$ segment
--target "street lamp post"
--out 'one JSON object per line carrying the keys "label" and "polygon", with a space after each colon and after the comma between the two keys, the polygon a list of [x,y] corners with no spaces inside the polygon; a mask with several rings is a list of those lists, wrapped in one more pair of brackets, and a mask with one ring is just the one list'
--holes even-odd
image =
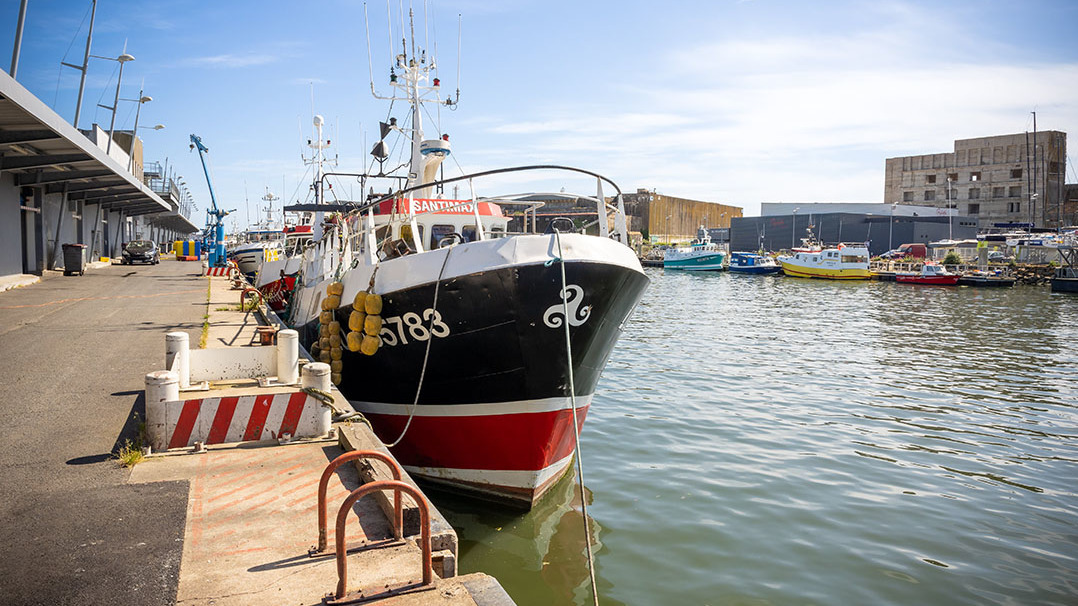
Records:
{"label": "street lamp post", "polygon": [[[152,97],[143,95],[143,91],[140,87],[139,98],[137,99],[124,99],[130,101],[134,101],[138,103],[134,125],[132,132],[132,137],[128,152],[129,156],[129,162],[128,171],[133,173],[133,150],[135,138],[137,135],[138,125],[141,107],[144,103],[152,101]],[[163,127],[163,125],[156,125]],[[158,130],[155,126],[155,130]]]}
{"label": "street lamp post", "polygon": [[116,58],[95,56],[93,57],[118,61],[120,64],[113,106],[110,107],[98,104],[102,108],[111,110],[112,114],[109,132],[109,140],[106,147],[106,155],[110,152],[112,142],[114,133],[114,128],[122,78],[124,63],[135,60],[133,56],[126,53],[126,48],[123,53]]}

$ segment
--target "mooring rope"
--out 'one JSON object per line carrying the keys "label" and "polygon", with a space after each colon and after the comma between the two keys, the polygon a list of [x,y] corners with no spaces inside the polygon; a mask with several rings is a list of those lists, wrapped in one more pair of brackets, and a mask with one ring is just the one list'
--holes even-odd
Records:
{"label": "mooring rope", "polygon": [[451,246],[447,250],[436,281],[431,312],[430,322],[427,328],[428,334],[421,370],[413,403],[411,407],[407,421],[398,438],[392,443],[387,446],[393,448],[401,442],[406,434],[414,417],[414,413],[417,407],[423,384],[428,363],[431,344],[434,339],[433,327],[437,316],[437,305],[440,285],[452,248]]}
{"label": "mooring rope", "polygon": [[585,543],[588,562],[588,568],[592,591],[594,605],[599,606],[598,593],[595,575],[594,557],[592,552],[590,536],[590,526],[584,489],[584,484],[580,443],[580,437],[575,390],[569,321],[567,282],[565,272],[565,264],[560,241],[560,230],[554,228],[554,232],[558,250],[558,257],[551,262],[559,262],[561,273],[561,293],[564,321],[570,398],[572,409],[575,446],[577,479],[579,488],[584,525]]}

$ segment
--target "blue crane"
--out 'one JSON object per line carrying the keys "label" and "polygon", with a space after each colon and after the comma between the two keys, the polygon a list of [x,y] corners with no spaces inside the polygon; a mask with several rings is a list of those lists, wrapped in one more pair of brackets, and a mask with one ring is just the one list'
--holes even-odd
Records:
{"label": "blue crane", "polygon": [[191,150],[198,149],[210,193],[212,208],[207,210],[207,225],[206,229],[208,241],[208,262],[210,267],[224,267],[227,263],[227,256],[224,241],[224,229],[223,218],[236,210],[225,211],[218,207],[204,156],[209,150],[197,135],[190,134]]}

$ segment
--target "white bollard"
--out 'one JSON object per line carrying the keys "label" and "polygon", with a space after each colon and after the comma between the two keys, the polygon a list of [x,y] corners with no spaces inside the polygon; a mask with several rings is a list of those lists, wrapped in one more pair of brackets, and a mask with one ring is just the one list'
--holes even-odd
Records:
{"label": "white bollard", "polygon": [[149,373],[145,377],[145,401],[147,406],[164,402],[175,401],[179,400],[179,382],[177,372],[165,370],[160,370]]}
{"label": "white bollard", "polygon": [[167,449],[169,423],[167,411],[170,402],[175,402],[179,400],[179,380],[176,372],[165,370],[148,373],[145,377],[146,438],[154,451],[162,452]]}
{"label": "white bollard", "polygon": [[298,354],[299,350],[298,335],[297,330],[285,329],[277,332],[277,383],[290,385],[299,382],[299,373]]}
{"label": "white bollard", "polygon": [[332,386],[331,379],[331,370],[328,364],[320,362],[313,362],[305,365],[302,370],[301,387],[306,388],[312,388],[327,392],[331,390]]}
{"label": "white bollard", "polygon": [[180,388],[190,388],[190,362],[189,335],[185,332],[171,332],[166,334],[166,347],[165,368],[176,373],[178,378]]}

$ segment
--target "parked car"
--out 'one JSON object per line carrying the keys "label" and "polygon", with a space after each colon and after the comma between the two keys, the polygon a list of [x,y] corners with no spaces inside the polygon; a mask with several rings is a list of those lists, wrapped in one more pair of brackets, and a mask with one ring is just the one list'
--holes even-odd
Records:
{"label": "parked car", "polygon": [[996,262],[1005,263],[1013,260],[1013,257],[1006,255],[1004,252],[996,250],[998,251],[990,251],[987,256],[987,260],[990,262]]}
{"label": "parked car", "polygon": [[925,244],[919,243],[902,244],[899,248],[884,252],[880,257],[884,259],[899,259],[909,257],[917,259],[923,259],[927,257],[927,248]]}
{"label": "parked car", "polygon": [[145,263],[158,264],[160,260],[160,252],[158,246],[153,242],[149,240],[134,240],[125,244],[122,252],[121,263],[126,265],[138,262]]}

